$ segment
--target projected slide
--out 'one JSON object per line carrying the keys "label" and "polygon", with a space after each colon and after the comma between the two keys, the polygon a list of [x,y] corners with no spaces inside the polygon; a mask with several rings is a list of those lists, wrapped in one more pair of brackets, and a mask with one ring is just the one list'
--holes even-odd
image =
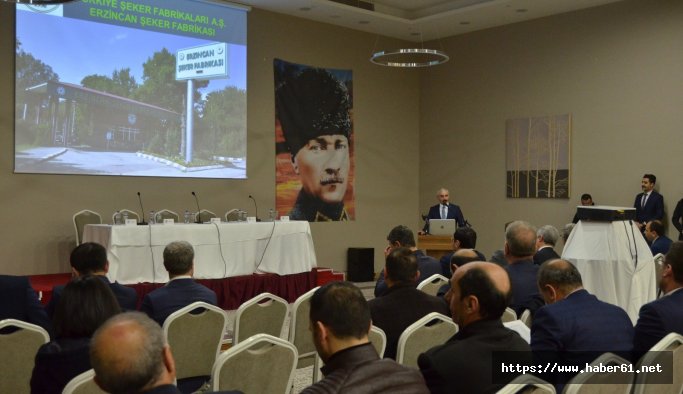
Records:
{"label": "projected slide", "polygon": [[210,178],[246,178],[246,10],[224,5],[191,0],[84,0],[62,5],[16,5],[15,173],[76,174]]}

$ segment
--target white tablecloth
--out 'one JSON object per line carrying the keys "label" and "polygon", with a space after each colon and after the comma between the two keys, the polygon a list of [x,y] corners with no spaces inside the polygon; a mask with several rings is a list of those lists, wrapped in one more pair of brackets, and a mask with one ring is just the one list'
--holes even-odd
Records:
{"label": "white tablecloth", "polygon": [[579,221],[573,230],[562,253],[562,258],[570,261],[576,265],[582,276],[584,287],[601,300],[622,307],[635,324],[639,310],[642,305],[656,298],[656,276],[653,256],[645,240],[635,224],[630,225],[628,221],[602,222]]}
{"label": "white tablecloth", "polygon": [[112,225],[86,225],[84,232],[84,241],[101,243],[108,250],[109,268],[109,278],[124,284],[131,284],[143,282],[165,283],[168,279],[168,275],[163,265],[163,249],[170,242],[180,240],[188,241],[194,246],[195,254],[194,277],[200,279],[212,279],[260,273],[273,273],[284,275],[307,272],[316,266],[316,258],[309,223],[305,221],[291,221],[289,222],[261,222],[257,223],[235,222],[215,224],[161,224],[141,226]]}

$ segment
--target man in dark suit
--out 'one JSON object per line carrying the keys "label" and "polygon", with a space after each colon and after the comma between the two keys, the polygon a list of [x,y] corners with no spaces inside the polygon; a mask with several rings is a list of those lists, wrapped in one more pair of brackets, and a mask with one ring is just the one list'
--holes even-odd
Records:
{"label": "man in dark suit", "polygon": [[637,359],[666,335],[673,332],[683,335],[683,289],[683,245],[683,241],[677,241],[672,244],[665,258],[663,270],[659,285],[664,295],[658,299],[642,306],[639,313],[639,318],[635,327],[634,344],[634,351]]}
{"label": "man in dark suit", "polygon": [[[442,270],[442,275],[450,279],[452,273],[450,266],[452,256],[459,250],[464,249],[470,249],[474,250],[476,247],[477,235],[474,229],[470,227],[458,227],[453,235],[452,243],[453,251],[441,257],[440,262]],[[485,256],[479,252],[475,250],[475,252],[478,256],[478,261],[486,261]]]}
{"label": "man in dark suit", "polygon": [[164,266],[169,274],[169,281],[166,285],[147,294],[142,300],[141,311],[146,313],[161,326],[168,316],[179,309],[198,301],[202,301],[214,305],[218,304],[216,294],[208,288],[195,282],[192,277],[194,264],[194,251],[192,245],[185,241],[175,241],[166,246],[163,253]]}
{"label": "man in dark suit", "polygon": [[664,215],[664,207],[663,196],[654,189],[656,181],[656,176],[652,174],[644,174],[641,183],[642,192],[637,195],[634,202],[634,207],[636,210],[636,223],[642,232],[646,223],[653,220],[662,220]]}
{"label": "man in dark suit", "polygon": [[536,283],[538,268],[533,261],[533,256],[536,250],[536,229],[529,223],[522,221],[514,221],[507,226],[506,233],[506,241],[504,247],[505,260],[509,263],[505,268],[510,278],[512,297],[510,307],[516,312],[518,316],[522,314],[525,309],[529,309],[533,314],[543,303],[542,298],[540,297]]}
{"label": "man in dark suit", "polygon": [[[531,329],[531,348],[534,353],[535,363],[557,362],[561,365],[583,365],[591,362],[604,352],[612,352],[629,359],[632,346],[634,332],[632,322],[624,310],[617,306],[603,302],[583,289],[581,275],[574,265],[563,259],[543,262],[538,274],[538,286],[547,305],[539,309],[534,316]],[[559,386],[565,383],[573,376],[551,374],[543,377]]]}
{"label": "man in dark suit", "polygon": [[445,295],[449,302],[453,321],[459,325],[459,332],[442,345],[434,347],[418,357],[418,364],[431,393],[494,393],[516,376],[510,374],[508,382],[503,379],[493,381],[494,368],[493,363],[494,352],[515,352],[515,358],[519,364],[530,365],[531,357],[529,345],[515,332],[504,327],[501,318],[510,296],[510,282],[508,276],[503,268],[493,263],[481,262],[472,262],[458,268],[451,279],[451,290]]}
{"label": "man in dark suit", "polygon": [[[422,280],[426,279],[435,274],[441,274],[441,266],[437,260],[429,256],[425,255],[422,251],[418,250],[416,246],[413,231],[404,225],[400,225],[393,228],[387,236],[387,240],[389,244],[385,249],[384,253],[386,257],[394,248],[406,247],[410,249],[417,258],[418,268]],[[382,295],[388,288],[384,275],[384,271],[381,271],[374,292],[375,297]],[[413,286],[417,286],[420,282],[415,282]]]}
{"label": "man in dark suit", "polygon": [[[102,245],[92,242],[87,242],[79,245],[71,252],[70,261],[73,276],[77,277],[90,274],[98,277],[99,279],[108,284],[115,296],[122,310],[137,310],[137,292],[132,288],[124,286],[116,282],[111,283],[107,277],[109,266],[107,258],[107,251]],[[52,318],[58,303],[64,290],[65,285],[58,285],[53,288],[52,296],[47,306],[48,315]]]}
{"label": "man in dark suit", "polygon": [[675,208],[671,219],[674,226],[677,230],[679,234],[678,236],[678,240],[683,240],[683,199],[680,199]]}
{"label": "man in dark suit", "polygon": [[672,243],[672,240],[665,235],[663,224],[658,220],[647,222],[644,234],[649,243],[649,245],[653,255],[661,254],[665,255],[667,254]]}
{"label": "man in dark suit", "polygon": [[[587,193],[585,193],[581,196],[580,203],[581,201],[581,206],[594,206],[595,204],[592,199],[591,195]],[[575,224],[579,222],[578,209],[572,220],[572,223]]]}
{"label": "man in dark suit", "polygon": [[382,296],[373,299],[368,302],[370,309],[373,324],[385,331],[387,342],[384,357],[395,359],[399,337],[407,327],[431,312],[436,312],[449,316],[450,312],[446,303],[443,299],[425,293],[415,288],[415,284],[420,276],[417,263],[417,258],[409,248],[401,247],[392,250],[386,258],[386,264],[384,269],[385,279],[388,289]]}
{"label": "man in dark suit", "polygon": [[429,233],[429,224],[428,220],[433,219],[455,219],[458,226],[465,226],[465,221],[462,212],[459,206],[451,203],[449,203],[449,191],[442,187],[437,193],[437,198],[440,203],[431,207],[426,218],[427,220],[422,231],[421,230],[420,235],[427,233]]}
{"label": "man in dark suit", "polygon": [[19,276],[0,275],[0,320],[7,319],[14,319],[23,321],[37,325],[43,328],[52,335],[52,324],[38,298],[27,277]]}
{"label": "man in dark suit", "polygon": [[537,250],[533,257],[534,264],[539,265],[548,260],[552,259],[556,259],[560,257],[556,252],[554,248],[560,236],[559,231],[554,226],[548,225],[543,225],[537,231],[537,235],[536,246]]}

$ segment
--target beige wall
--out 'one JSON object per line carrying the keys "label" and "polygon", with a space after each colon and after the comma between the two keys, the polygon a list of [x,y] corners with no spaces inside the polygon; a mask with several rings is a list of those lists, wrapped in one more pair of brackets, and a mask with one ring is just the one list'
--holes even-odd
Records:
{"label": "beige wall", "polygon": [[[683,195],[683,133],[683,2],[676,0],[640,0],[624,2],[441,40],[452,61],[426,71],[421,75],[420,133],[420,210],[424,212],[435,202],[435,190],[442,185],[450,188],[452,199],[463,208],[466,218],[473,224],[479,235],[478,247],[488,256],[496,249],[502,248],[505,221],[523,218],[537,225],[551,224],[560,228],[572,218],[581,193],[590,192],[598,204],[632,206],[635,194],[639,192],[641,176],[649,171],[658,177],[657,188],[664,196],[670,237],[675,235],[670,220],[675,204]],[[571,113],[573,121],[571,152],[571,198],[566,200],[507,199],[505,192],[505,161],[504,138],[505,119]]]}
{"label": "beige wall", "polygon": [[263,213],[275,205],[274,146],[273,58],[325,67],[353,69],[354,82],[356,161],[356,221],[347,223],[311,224],[319,265],[345,270],[347,247],[375,247],[376,268],[382,267],[381,254],[389,228],[398,223],[417,225],[418,185],[419,74],[414,71],[389,70],[370,64],[368,60],[376,36],[257,10],[250,12],[248,20],[248,180],[214,180],[95,176],[74,176],[13,174],[13,48],[13,6],[0,3],[0,49],[4,55],[0,63],[0,102],[5,104],[0,109],[0,185],[2,192],[0,207],[0,225],[3,229],[0,239],[0,274],[34,274],[68,272],[68,253],[76,245],[71,216],[80,209],[89,208],[109,217],[114,210],[122,207],[138,210],[136,191],[143,193],[146,210],[164,208],[180,211],[195,206],[190,191],[195,190],[200,197],[202,207],[220,213],[234,207],[248,208],[253,215],[253,206],[247,195],[256,196]]}

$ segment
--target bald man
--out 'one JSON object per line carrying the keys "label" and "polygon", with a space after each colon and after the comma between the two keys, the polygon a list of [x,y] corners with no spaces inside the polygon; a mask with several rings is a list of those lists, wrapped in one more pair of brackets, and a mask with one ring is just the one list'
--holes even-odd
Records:
{"label": "bald man", "polygon": [[535,227],[529,223],[524,221],[514,221],[506,227],[506,239],[504,247],[504,255],[508,264],[505,268],[510,278],[511,286],[512,299],[509,306],[520,316],[525,309],[529,309],[532,314],[543,305],[543,301],[540,296],[536,283],[536,279],[539,266],[534,264],[533,257],[536,252],[536,244],[537,236]]}
{"label": "bald man", "polygon": [[[449,260],[448,266],[449,270],[447,277],[452,277],[453,273],[457,270],[457,268],[471,262],[478,261],[484,261],[480,257],[477,251],[473,249],[460,249],[453,253]],[[444,297],[450,289],[450,281],[442,286],[441,286],[437,293],[437,297]]]}
{"label": "bald man", "polygon": [[495,392],[508,382],[504,381],[493,382],[492,357],[494,352],[507,351],[520,352],[517,357],[520,364],[531,363],[531,356],[529,344],[515,332],[504,327],[500,319],[510,299],[511,286],[509,278],[505,270],[496,264],[484,262],[472,262],[457,268],[451,279],[451,290],[446,294],[453,320],[459,327],[459,332],[444,344],[431,349],[418,357],[418,364],[431,393],[447,393],[466,392],[476,393]]}

